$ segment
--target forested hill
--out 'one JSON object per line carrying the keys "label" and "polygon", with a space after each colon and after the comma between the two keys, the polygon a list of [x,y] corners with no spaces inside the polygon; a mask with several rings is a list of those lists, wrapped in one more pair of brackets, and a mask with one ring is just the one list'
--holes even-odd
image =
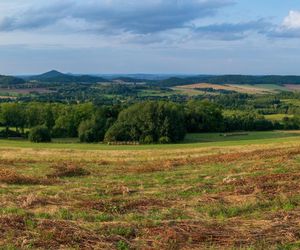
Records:
{"label": "forested hill", "polygon": [[10,76],[8,76],[0,75],[0,86],[14,85],[21,84],[22,84],[26,82],[22,79],[16,77]]}
{"label": "forested hill", "polygon": [[279,85],[286,84],[300,84],[300,76],[279,76],[275,75],[261,76],[239,75],[222,75],[218,76],[206,75],[199,75],[201,76],[181,77],[174,77],[159,81],[153,82],[152,84],[162,87],[171,87],[181,85],[185,85],[206,82],[204,83],[223,84],[253,84],[251,85],[258,84],[275,84]]}
{"label": "forested hill", "polygon": [[144,83],[152,86],[163,87],[172,87],[182,85],[187,85],[197,83],[226,84],[243,84],[247,85],[264,84],[273,84],[277,85],[292,84],[300,84],[300,76],[291,76],[269,75],[260,76],[244,75],[205,75],[183,76],[175,76],[163,79],[152,80],[148,79],[139,79],[127,76],[110,77],[110,78],[92,75],[80,75],[66,74],[53,70],[43,74],[19,78],[10,76],[4,76],[0,75],[0,85],[11,85],[22,84],[26,81],[34,81],[41,84],[46,83],[54,84],[58,83],[63,84],[76,83],[81,84],[85,84],[106,83],[111,82],[140,83]]}
{"label": "forested hill", "polygon": [[83,75],[76,75],[66,74],[53,70],[46,73],[39,75],[30,77],[28,80],[41,82],[52,83],[92,83],[105,82],[109,82],[109,80],[97,76]]}

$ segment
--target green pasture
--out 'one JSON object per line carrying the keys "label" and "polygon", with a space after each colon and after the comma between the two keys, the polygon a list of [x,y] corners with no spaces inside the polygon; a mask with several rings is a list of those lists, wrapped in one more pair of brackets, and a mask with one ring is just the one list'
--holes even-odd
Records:
{"label": "green pasture", "polygon": [[282,114],[272,114],[270,115],[265,115],[265,117],[267,120],[274,121],[282,121],[285,117],[292,118],[293,116],[294,115]]}
{"label": "green pasture", "polygon": [[79,143],[77,138],[63,139],[54,139],[52,143],[45,143],[35,144],[23,139],[0,139],[0,148],[18,147],[19,148],[50,149],[88,150],[144,150],[153,149],[162,150],[199,147],[216,146],[227,146],[259,144],[265,144],[277,142],[296,141],[299,139],[300,133],[293,131],[268,131],[266,132],[259,132],[227,133],[206,133],[188,134],[182,143],[162,145],[158,144],[154,145],[109,145],[100,143],[98,144],[93,144]]}

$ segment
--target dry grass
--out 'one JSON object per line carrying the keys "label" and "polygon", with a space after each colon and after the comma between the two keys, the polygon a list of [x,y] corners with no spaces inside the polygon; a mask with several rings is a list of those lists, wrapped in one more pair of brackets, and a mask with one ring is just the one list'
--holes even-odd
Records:
{"label": "dry grass", "polygon": [[15,246],[21,248],[25,248],[29,245],[37,249],[68,249],[78,247],[81,249],[109,249],[113,246],[93,232],[83,228],[71,222],[62,221],[40,220],[36,220],[29,218],[18,216],[6,216],[4,217],[0,217],[0,238],[4,238],[8,232],[13,232],[15,236]]}
{"label": "dry grass", "polygon": [[254,86],[234,85],[230,85],[226,84],[224,85],[205,83],[197,83],[195,84],[180,86],[175,87],[178,89],[185,90],[199,90],[203,89],[204,90],[208,88],[211,88],[215,90],[222,90],[235,91],[240,93],[257,94],[268,93],[273,92],[273,91],[269,89],[259,88]]}
{"label": "dry grass", "polygon": [[75,177],[91,175],[89,174],[91,173],[87,170],[83,168],[78,166],[71,163],[60,163],[60,164],[52,166],[52,167],[54,170],[54,172],[53,173],[46,175],[50,178],[54,178],[71,177]]}
{"label": "dry grass", "polygon": [[300,142],[288,142],[283,143],[259,144],[251,146],[221,146],[194,148],[178,148],[166,150],[83,151],[79,150],[66,150],[1,149],[0,164],[0,247],[9,247],[17,249],[109,249],[245,249],[299,249],[300,207]]}
{"label": "dry grass", "polygon": [[54,180],[46,178],[43,178],[31,177],[16,173],[15,171],[7,169],[0,169],[0,183],[10,184],[21,185],[49,185],[54,183]]}
{"label": "dry grass", "polygon": [[173,222],[164,224],[160,226],[146,229],[144,233],[147,237],[143,239],[145,243],[145,248],[158,249],[203,249],[209,246],[219,249],[231,249],[234,247],[239,248],[254,245],[255,242],[261,242],[261,246],[270,249],[270,246],[276,244],[283,244],[289,242],[297,241],[300,237],[299,230],[299,223],[292,221],[283,221],[275,223],[272,221],[261,221],[257,222],[242,220],[244,221],[235,220],[233,221],[229,221],[225,224],[218,222],[197,221],[173,223]]}
{"label": "dry grass", "polygon": [[278,162],[283,162],[296,156],[300,154],[300,148],[279,148],[258,150],[250,150],[243,152],[213,154],[197,157],[191,157],[176,159],[171,159],[160,161],[155,160],[147,163],[139,163],[135,165],[131,166],[123,166],[119,171],[124,171],[136,173],[149,173],[159,171],[169,171],[177,167],[187,165],[196,165],[219,164],[228,164],[236,161],[245,160],[254,160],[258,161],[262,159],[272,158],[276,158]]}
{"label": "dry grass", "polygon": [[139,212],[141,213],[152,209],[159,208],[167,207],[171,204],[168,202],[157,199],[141,198],[137,200],[114,199],[113,199],[102,201],[93,201],[83,202],[79,204],[80,207],[84,207],[102,212],[110,213],[123,214],[135,212]]}

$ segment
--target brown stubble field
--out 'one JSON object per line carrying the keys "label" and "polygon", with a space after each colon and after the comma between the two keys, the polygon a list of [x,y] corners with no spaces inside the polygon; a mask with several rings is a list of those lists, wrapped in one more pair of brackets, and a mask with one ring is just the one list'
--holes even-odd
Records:
{"label": "brown stubble field", "polygon": [[286,143],[256,144],[249,146],[222,146],[187,148],[165,149],[128,150],[77,150],[14,148],[0,148],[0,249],[300,249],[300,142],[295,141]]}
{"label": "brown stubble field", "polygon": [[221,84],[201,83],[198,83],[194,84],[179,86],[174,87],[175,90],[179,90],[183,91],[187,93],[193,93],[193,91],[201,91],[202,88],[204,92],[206,88],[211,88],[215,90],[221,90],[234,91],[239,93],[254,94],[265,94],[274,93],[274,90],[273,90],[266,88],[262,88],[254,85],[252,86],[246,85],[240,84],[242,85],[226,84]]}

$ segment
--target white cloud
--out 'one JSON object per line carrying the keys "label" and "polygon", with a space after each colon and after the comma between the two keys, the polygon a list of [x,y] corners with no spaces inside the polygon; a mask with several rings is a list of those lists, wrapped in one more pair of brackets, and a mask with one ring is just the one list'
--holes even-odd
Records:
{"label": "white cloud", "polygon": [[288,13],[290,14],[284,19],[283,23],[283,27],[287,28],[288,29],[300,29],[300,11],[296,11],[292,10]]}
{"label": "white cloud", "polygon": [[31,0],[0,0],[0,45],[12,44],[43,45],[97,47],[123,45],[160,46],[183,46],[192,40],[198,44],[202,41],[237,41],[251,38],[256,36],[278,38],[276,37],[289,38],[300,37],[300,11],[291,11],[281,24],[273,24],[265,17],[250,21],[244,20],[224,22],[216,15],[227,6],[233,6],[236,0],[116,0],[53,0],[49,1]]}
{"label": "white cloud", "polygon": [[285,17],[282,23],[266,34],[270,37],[289,38],[296,38],[296,39],[300,38],[300,11],[292,10],[291,10],[288,15],[288,16]]}

